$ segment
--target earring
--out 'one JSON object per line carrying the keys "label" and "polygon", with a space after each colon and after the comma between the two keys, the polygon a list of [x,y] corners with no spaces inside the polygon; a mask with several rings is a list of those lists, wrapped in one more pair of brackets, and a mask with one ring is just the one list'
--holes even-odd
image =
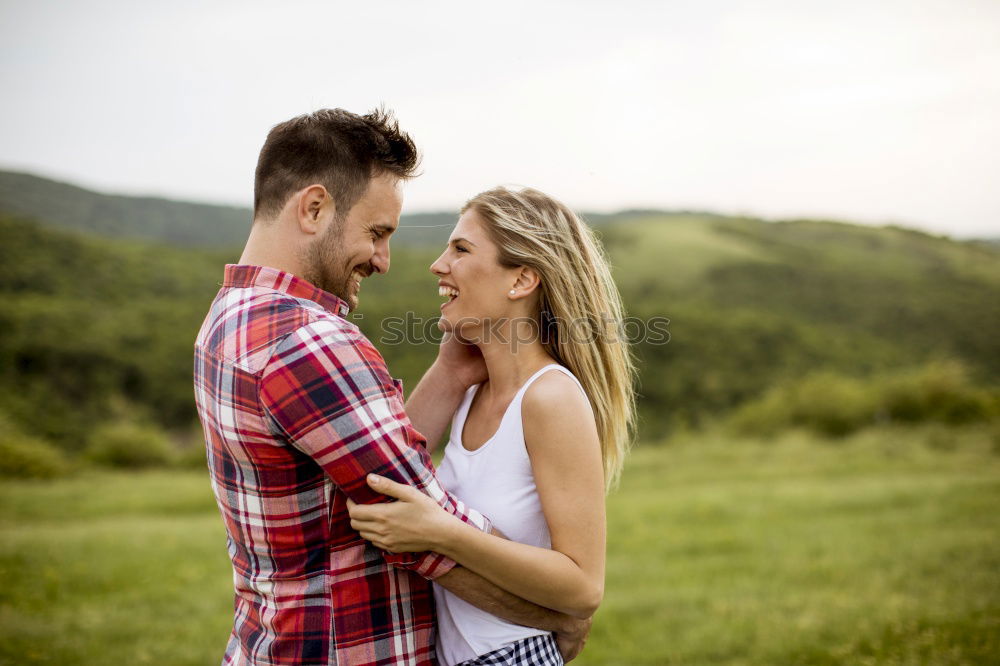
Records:
{"label": "earring", "polygon": [[510,295],[514,295],[516,294],[516,290],[512,289],[509,292]]}

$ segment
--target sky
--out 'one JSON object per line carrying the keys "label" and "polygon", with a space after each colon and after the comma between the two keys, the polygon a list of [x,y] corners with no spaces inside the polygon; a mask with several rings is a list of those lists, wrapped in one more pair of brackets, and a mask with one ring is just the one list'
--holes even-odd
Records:
{"label": "sky", "polygon": [[256,157],[271,125],[325,106],[363,113],[382,103],[392,109],[423,152],[423,175],[407,184],[404,211],[455,210],[471,195],[498,184],[535,186],[580,210],[606,212],[627,208],[694,209],[777,218],[806,217],[903,225],[957,237],[1000,236],[1000,3],[996,0],[830,0],[684,1],[382,2],[192,2],[0,0],[0,168],[23,170],[103,191],[250,206]]}

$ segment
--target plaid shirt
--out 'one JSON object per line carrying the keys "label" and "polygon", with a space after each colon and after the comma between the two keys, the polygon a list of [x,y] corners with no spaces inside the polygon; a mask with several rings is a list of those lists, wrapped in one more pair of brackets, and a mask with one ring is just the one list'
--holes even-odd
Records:
{"label": "plaid shirt", "polygon": [[235,622],[222,663],[271,665],[306,664],[371,665],[434,664],[433,596],[429,581],[451,569],[455,563],[435,553],[389,555],[375,548],[350,527],[346,498],[368,504],[386,499],[366,486],[366,474],[376,473],[422,489],[448,511],[486,531],[490,521],[444,492],[436,480],[423,437],[412,427],[404,411],[401,384],[390,377],[380,354],[345,316],[349,310],[342,300],[288,273],[265,267],[228,265],[222,287],[211,307],[195,343],[194,394],[205,435],[212,485],[228,534],[228,548],[234,569]]}

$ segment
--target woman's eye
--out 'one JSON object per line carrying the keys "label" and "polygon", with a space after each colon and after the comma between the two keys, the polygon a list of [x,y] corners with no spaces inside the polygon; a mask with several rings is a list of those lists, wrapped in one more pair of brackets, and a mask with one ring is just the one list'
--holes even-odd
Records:
{"label": "woman's eye", "polygon": [[456,245],[455,247],[456,251],[462,253],[467,252],[467,249],[463,247],[460,245]]}

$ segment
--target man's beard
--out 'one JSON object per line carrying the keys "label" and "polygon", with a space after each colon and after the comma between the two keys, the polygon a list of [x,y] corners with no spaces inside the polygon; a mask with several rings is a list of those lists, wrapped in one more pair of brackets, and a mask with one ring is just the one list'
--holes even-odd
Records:
{"label": "man's beard", "polygon": [[353,284],[356,279],[367,277],[374,271],[374,267],[369,263],[353,266],[347,266],[347,258],[343,250],[341,239],[344,220],[335,220],[322,235],[309,246],[306,255],[306,266],[304,278],[315,286],[340,298],[353,310],[358,304],[354,293]]}

